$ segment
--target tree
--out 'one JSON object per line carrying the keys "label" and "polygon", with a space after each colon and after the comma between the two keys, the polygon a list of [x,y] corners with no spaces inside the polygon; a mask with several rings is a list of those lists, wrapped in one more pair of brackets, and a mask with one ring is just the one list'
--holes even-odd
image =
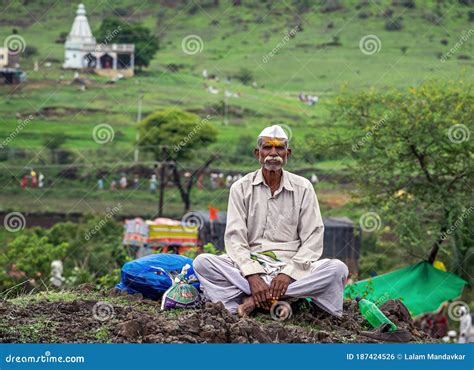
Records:
{"label": "tree", "polygon": [[135,65],[141,69],[143,67],[147,67],[155,54],[159,49],[159,41],[157,37],[151,33],[149,29],[140,24],[136,24],[125,22],[118,18],[110,17],[104,19],[97,33],[97,39],[98,43],[106,44],[115,43],[126,43],[135,44]]}
{"label": "tree", "polygon": [[459,82],[453,83],[428,82],[419,87],[402,92],[395,90],[379,93],[373,91],[341,96],[334,104],[333,119],[352,124],[349,134],[350,152],[356,163],[353,169],[353,176],[362,187],[362,199],[365,204],[372,206],[384,224],[391,225],[402,246],[425,254],[429,262],[433,263],[441,247],[451,246],[453,253],[447,248],[442,249],[446,256],[450,258],[454,270],[459,269],[459,264],[464,258],[458,254],[467,253],[467,248],[459,242],[466,239],[457,235],[467,229],[473,229],[466,224],[473,221],[472,192],[473,165],[473,140],[469,138],[472,127],[472,108],[474,101],[472,86]]}
{"label": "tree", "polygon": [[196,180],[217,157],[213,154],[200,166],[196,169],[192,171],[190,176],[183,182],[182,177],[179,167],[194,156],[197,149],[204,147],[216,141],[217,135],[217,130],[208,123],[209,116],[204,119],[200,119],[197,115],[179,110],[175,109],[169,110],[160,110],[150,115],[139,123],[139,132],[140,134],[139,145],[144,146],[146,150],[152,152],[157,160],[164,162],[168,162],[168,166],[172,176],[172,180],[179,190],[184,206],[185,211],[189,210],[191,205],[190,194],[193,186]]}

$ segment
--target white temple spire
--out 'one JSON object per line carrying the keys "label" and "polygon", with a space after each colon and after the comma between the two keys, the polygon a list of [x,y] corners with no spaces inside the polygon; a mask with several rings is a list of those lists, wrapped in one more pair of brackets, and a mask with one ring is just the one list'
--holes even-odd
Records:
{"label": "white temple spire", "polygon": [[95,44],[96,41],[92,34],[86,15],[86,11],[84,6],[81,2],[78,6],[75,19],[70,32],[67,38],[66,43],[77,44],[75,43],[88,44]]}

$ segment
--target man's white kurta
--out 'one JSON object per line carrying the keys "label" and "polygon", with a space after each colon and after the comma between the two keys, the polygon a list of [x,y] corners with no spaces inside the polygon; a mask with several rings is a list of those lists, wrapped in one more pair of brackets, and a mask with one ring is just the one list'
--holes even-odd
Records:
{"label": "man's white kurta", "polygon": [[272,197],[270,189],[263,179],[262,169],[253,172],[248,174],[233,184],[230,190],[225,237],[225,246],[227,255],[235,262],[244,276],[265,272],[261,264],[251,258],[251,254],[262,252],[273,252],[279,261],[285,262],[286,266],[280,271],[298,281],[310,274],[312,263],[318,260],[322,254],[324,229],[317,198],[313,186],[309,180],[284,170],[279,188]]}

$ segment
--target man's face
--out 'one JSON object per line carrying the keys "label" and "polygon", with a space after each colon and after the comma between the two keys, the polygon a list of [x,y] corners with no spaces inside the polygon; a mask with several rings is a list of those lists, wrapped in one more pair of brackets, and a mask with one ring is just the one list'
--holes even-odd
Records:
{"label": "man's face", "polygon": [[254,153],[257,158],[262,166],[266,169],[270,171],[279,171],[287,162],[288,157],[291,155],[291,149],[288,148],[287,142],[284,140],[276,138],[263,137],[260,147],[255,149]]}

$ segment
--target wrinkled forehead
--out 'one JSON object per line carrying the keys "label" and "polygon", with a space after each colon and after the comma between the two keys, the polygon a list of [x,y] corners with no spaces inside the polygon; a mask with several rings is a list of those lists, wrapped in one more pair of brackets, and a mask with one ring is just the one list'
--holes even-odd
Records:
{"label": "wrinkled forehead", "polygon": [[261,141],[261,146],[269,146],[282,147],[286,147],[287,145],[287,140],[281,138],[269,137],[260,137]]}

